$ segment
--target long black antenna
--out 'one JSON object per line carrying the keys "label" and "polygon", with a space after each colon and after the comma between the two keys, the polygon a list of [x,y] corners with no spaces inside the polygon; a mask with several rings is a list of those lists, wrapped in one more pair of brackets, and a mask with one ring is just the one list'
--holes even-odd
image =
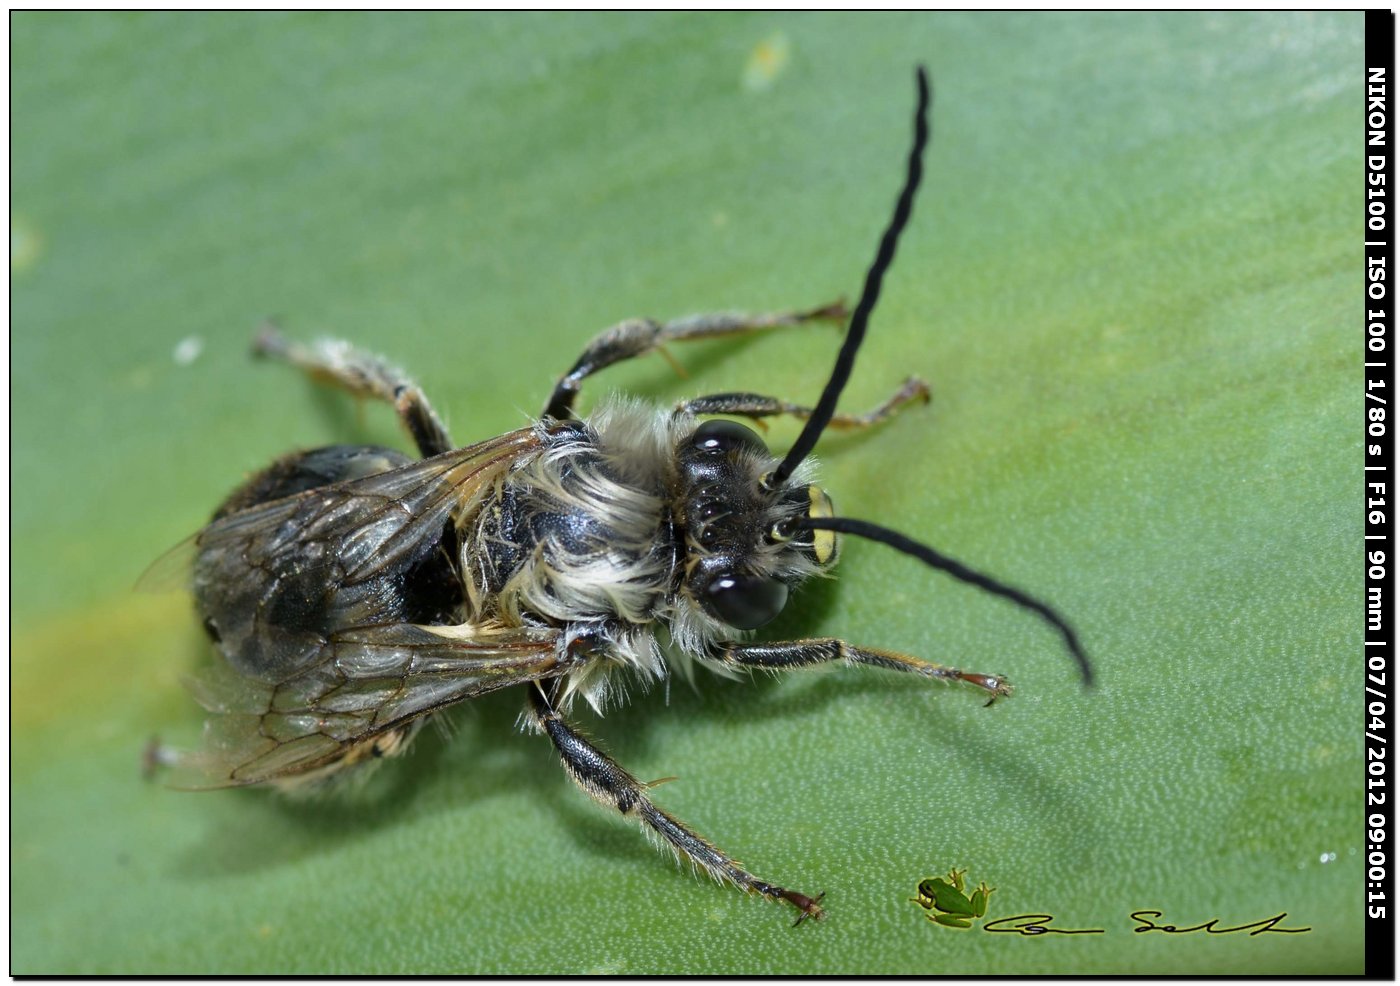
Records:
{"label": "long black antenna", "polygon": [[919,559],[931,566],[993,594],[999,595],[1037,613],[1060,632],[1068,649],[1078,663],[1085,687],[1093,685],[1092,665],[1080,644],[1076,633],[1064,618],[1048,605],[1017,589],[976,571],[900,533],[866,521],[842,517],[802,517],[795,522],[797,527],[851,534],[880,542]]}
{"label": "long black antenna", "polygon": [[811,452],[834,413],[839,397],[851,374],[856,354],[864,338],[868,321],[878,299],[884,274],[893,261],[899,237],[911,214],[914,197],[922,176],[922,156],[929,137],[928,112],[930,101],[930,88],[924,66],[918,66],[916,72],[918,99],[915,117],[914,143],[909,156],[907,176],[891,220],[882,237],[877,255],[867,273],[864,286],[832,373],[819,400],[794,444],[782,462],[765,481],[769,489],[782,486],[795,469]]}

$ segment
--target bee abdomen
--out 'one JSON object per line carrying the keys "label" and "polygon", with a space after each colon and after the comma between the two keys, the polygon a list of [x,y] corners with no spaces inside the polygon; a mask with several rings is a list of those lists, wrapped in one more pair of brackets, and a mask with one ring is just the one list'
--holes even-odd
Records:
{"label": "bee abdomen", "polygon": [[[195,562],[195,604],[205,631],[239,673],[269,681],[280,681],[317,659],[330,634],[345,627],[391,623],[442,624],[456,622],[463,607],[464,589],[454,566],[455,534],[447,523],[438,542],[429,544],[407,565],[389,566],[349,584],[339,559],[315,542],[298,545],[269,571],[240,552],[221,548],[203,550]],[[284,456],[240,486],[217,510],[215,520],[251,507],[394,469],[414,461],[396,450],[377,446],[330,446]]]}
{"label": "bee abdomen", "polygon": [[290,453],[281,457],[246,481],[227,497],[212,516],[213,521],[242,509],[335,483],[375,475],[412,462],[409,456],[391,448],[369,445],[337,445]]}

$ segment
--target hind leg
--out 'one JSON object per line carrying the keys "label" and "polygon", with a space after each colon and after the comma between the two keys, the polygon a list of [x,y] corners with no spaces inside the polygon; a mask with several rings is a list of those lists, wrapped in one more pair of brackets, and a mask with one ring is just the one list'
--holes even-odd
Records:
{"label": "hind leg", "polygon": [[374,355],[358,349],[343,341],[331,339],[320,339],[308,345],[287,340],[273,324],[266,323],[255,339],[253,350],[255,355],[279,359],[301,369],[314,378],[337,385],[360,397],[372,397],[394,405],[401,421],[424,458],[440,454],[455,448],[445,427],[418,386],[401,370]]}

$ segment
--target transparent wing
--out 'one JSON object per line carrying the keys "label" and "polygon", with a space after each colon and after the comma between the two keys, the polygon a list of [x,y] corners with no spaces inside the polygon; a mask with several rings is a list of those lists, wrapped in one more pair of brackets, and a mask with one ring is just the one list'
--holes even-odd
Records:
{"label": "transparent wing", "polygon": [[[192,582],[205,623],[222,657],[190,685],[211,712],[203,751],[176,757],[176,785],[207,787],[309,780],[383,752],[375,740],[402,741],[405,727],[432,710],[491,690],[558,674],[554,630],[415,625],[404,604],[403,585],[423,560],[444,549],[444,528],[467,517],[510,465],[542,443],[535,431],[526,429],[364,478],[323,486],[233,512],[212,522],[193,539]],[[182,546],[155,567],[161,578],[185,566],[191,548]]]}
{"label": "transparent wing", "polygon": [[200,704],[216,715],[206,723],[203,750],[177,756],[174,785],[197,788],[236,786],[291,780],[333,770],[357,761],[374,739],[394,731],[435,710],[504,687],[556,676],[565,669],[558,656],[558,630],[537,628],[487,629],[472,627],[424,627],[402,624],[345,630],[331,636],[320,659],[305,673],[274,685],[242,675],[221,661],[188,682]]}
{"label": "transparent wing", "polygon": [[[472,496],[520,455],[541,444],[532,429],[524,429],[484,442],[360,479],[318,488],[241,510],[219,519],[167,551],[147,568],[135,584],[138,592],[159,593],[193,588],[197,568],[212,564],[216,569],[228,555],[247,550],[246,565],[234,562],[206,579],[239,578],[296,553],[300,564],[319,550],[316,545],[330,546],[334,555],[343,547],[352,563],[346,577],[399,563],[429,534],[439,529],[455,509],[468,509]],[[376,545],[389,550],[376,555]]]}
{"label": "transparent wing", "polygon": [[194,563],[198,553],[198,532],[168,550],[147,567],[135,584],[136,591],[146,594],[160,594],[171,592],[190,590]]}
{"label": "transparent wing", "polygon": [[528,429],[360,479],[331,484],[243,509],[215,520],[197,536],[193,580],[199,611],[226,660],[240,673],[274,684],[300,674],[321,659],[330,634],[345,628],[439,621],[416,610],[413,593],[423,567],[439,557],[447,568],[427,580],[434,587],[458,577],[451,571],[457,560],[451,528],[471,515],[510,466],[542,443],[537,434]]}
{"label": "transparent wing", "polygon": [[331,552],[346,582],[360,581],[382,568],[395,566],[429,542],[455,512],[468,509],[474,495],[522,454],[542,444],[533,430],[525,429],[359,480],[323,487],[235,512],[210,524],[195,538],[202,568],[206,557],[239,553],[248,569],[278,570],[278,558],[294,554],[300,563],[317,556],[319,550]]}

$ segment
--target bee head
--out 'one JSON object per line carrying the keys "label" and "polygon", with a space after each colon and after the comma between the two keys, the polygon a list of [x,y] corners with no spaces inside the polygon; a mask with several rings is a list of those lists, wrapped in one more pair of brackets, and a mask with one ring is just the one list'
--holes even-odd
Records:
{"label": "bee head", "polygon": [[837,560],[838,544],[834,532],[803,528],[806,519],[833,517],[832,500],[821,488],[805,483],[789,483],[772,490],[761,481],[777,464],[763,440],[753,429],[732,420],[716,419],[701,423],[682,443],[677,455],[683,490],[680,499],[686,551],[683,587],[711,616],[736,629],[753,629],[772,621],[785,606],[791,587],[809,575],[829,568]]}
{"label": "bee head", "polygon": [[738,629],[754,629],[774,619],[786,604],[790,585],[833,564],[837,554],[836,533],[847,533],[883,543],[950,575],[1038,614],[1060,633],[1087,686],[1092,680],[1092,667],[1073,629],[1053,608],[1026,593],[979,572],[903,534],[869,522],[833,515],[830,497],[804,481],[802,466],[834,415],[837,402],[848,380],[900,236],[910,217],[922,174],[922,156],[929,137],[930,90],[924,68],[918,67],[913,145],[908,158],[906,179],[855,308],[831,374],[796,441],[779,463],[753,429],[729,420],[711,420],[698,426],[677,452],[684,483],[684,522],[687,552],[683,588],[715,618]]}

